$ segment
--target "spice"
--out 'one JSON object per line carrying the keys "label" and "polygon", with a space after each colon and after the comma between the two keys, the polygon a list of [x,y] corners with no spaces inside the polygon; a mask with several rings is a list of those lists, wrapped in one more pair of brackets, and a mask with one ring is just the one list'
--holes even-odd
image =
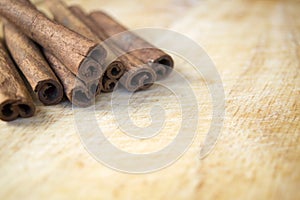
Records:
{"label": "spice", "polygon": [[27,80],[30,85],[32,89],[37,95],[38,99],[45,105],[51,105],[58,104],[62,100],[63,96],[63,89],[58,79],[49,66],[37,45],[30,39],[25,35],[18,30],[15,26],[10,23],[5,23],[4,28],[5,39],[7,47],[15,62]]}
{"label": "spice", "polygon": [[[47,1],[47,6],[51,13],[53,14],[54,20],[60,23],[70,29],[84,36],[85,37],[90,39],[97,43],[101,43],[102,41],[91,31],[89,27],[70,10],[62,1],[58,0],[51,0]],[[105,65],[104,63],[105,71],[105,75],[110,78],[113,79],[118,79],[123,75],[125,70],[124,69],[123,63],[119,60],[118,60],[116,55],[111,51],[109,46],[108,45],[107,47],[105,43],[100,44],[107,50],[107,57],[105,60]]]}
{"label": "spice", "polygon": [[55,56],[50,53],[46,51],[44,51],[46,57],[50,65],[60,79],[64,87],[65,94],[71,103],[72,103],[77,106],[84,107],[90,106],[92,104],[92,100],[94,96],[89,90],[85,84],[67,69]]}
{"label": "spice", "polygon": [[25,85],[16,68],[10,58],[1,41],[0,43],[0,101],[0,119],[6,121],[10,121],[14,120],[20,116],[25,118],[33,116],[35,112],[35,107],[32,99]]}
{"label": "spice", "polygon": [[167,54],[161,50],[160,50],[145,40],[133,33],[129,31],[122,25],[114,19],[105,13],[101,11],[93,11],[89,16],[93,19],[96,24],[95,25],[102,29],[103,32],[109,37],[110,37],[116,34],[122,33],[120,37],[116,37],[114,40],[117,45],[125,52],[130,52],[130,54],[135,56],[139,58],[142,62],[150,65],[155,71],[157,75],[157,79],[161,79],[169,75],[173,68],[174,63],[172,58]]}
{"label": "spice", "polygon": [[111,92],[112,92],[115,87],[116,86],[118,81],[115,79],[107,78],[109,77],[105,76],[101,78],[99,82],[100,85],[102,85],[102,92],[106,93]]}
{"label": "spice", "polygon": [[[99,84],[99,80],[96,80],[86,83],[85,84],[87,88],[88,89],[91,96],[97,96],[101,93],[102,85]],[[101,77],[100,79],[102,79]]]}
{"label": "spice", "polygon": [[[77,6],[70,6],[70,10],[90,28],[98,37],[108,45],[115,54],[120,55],[118,60],[121,60],[125,67],[126,72],[120,80],[121,84],[128,90],[134,92],[132,91],[142,90],[146,89],[153,85],[153,84],[156,79],[156,74],[149,66],[144,64],[140,60],[133,56],[129,54],[125,53],[121,50],[113,43],[108,40],[105,40],[109,37],[102,32],[99,27],[95,26],[95,22],[87,16],[81,8]],[[110,87],[104,85],[103,89],[104,88],[108,88]]]}
{"label": "spice", "polygon": [[101,65],[92,59],[90,58],[97,58],[97,60],[104,59],[106,56],[106,51],[102,46],[68,29],[61,25],[54,22],[49,19],[42,13],[37,10],[31,3],[18,0],[0,0],[0,14],[19,28],[22,32],[35,41],[56,57],[74,74],[84,81],[90,81],[99,78],[102,73]]}

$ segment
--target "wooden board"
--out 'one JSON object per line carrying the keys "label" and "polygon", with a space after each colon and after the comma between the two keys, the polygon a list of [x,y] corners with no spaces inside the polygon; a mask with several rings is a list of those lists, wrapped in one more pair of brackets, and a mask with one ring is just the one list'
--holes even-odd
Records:
{"label": "wooden board", "polygon": [[[95,160],[85,149],[80,141],[75,124],[71,105],[66,102],[60,105],[50,107],[38,106],[36,116],[31,119],[24,119],[9,123],[0,122],[0,199],[6,200],[21,199],[182,199],[299,199],[300,195],[300,74],[300,1],[252,1],[248,0],[214,1],[178,0],[149,1],[145,0],[121,1],[123,0],[105,1],[94,0],[80,1],[66,1],[79,4],[88,10],[101,8],[107,11],[131,28],[156,27],[165,28],[176,31],[189,37],[203,47],[214,62],[223,81],[226,98],[226,113],[223,129],[214,150],[204,159],[199,159],[200,146],[210,125],[212,108],[210,94],[207,89],[205,81],[188,69],[189,65],[176,57],[176,69],[189,81],[197,96],[200,108],[197,135],[191,147],[176,163],[155,173],[136,175],[118,172],[106,167]],[[155,89],[136,95],[135,103],[143,102],[143,107],[132,108],[131,115],[138,125],[146,125],[150,123],[149,112],[154,102],[161,102],[166,112],[167,122],[161,136],[151,140],[137,141],[126,138],[114,120],[110,105],[110,94],[104,94],[97,99],[98,109],[96,113],[99,124],[111,141],[117,146],[125,150],[138,153],[155,151],[168,144],[178,129],[181,120],[177,102],[168,92],[155,94]]]}

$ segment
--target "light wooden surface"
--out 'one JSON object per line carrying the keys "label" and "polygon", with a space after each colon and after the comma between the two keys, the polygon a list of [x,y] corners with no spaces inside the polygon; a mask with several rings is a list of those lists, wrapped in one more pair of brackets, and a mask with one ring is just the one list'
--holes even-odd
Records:
{"label": "light wooden surface", "polygon": [[[209,127],[211,114],[211,105],[209,93],[202,78],[186,70],[186,65],[176,58],[176,67],[191,83],[196,93],[201,94],[197,97],[200,105],[198,134],[193,144],[181,159],[171,166],[155,173],[139,175],[121,173],[108,168],[94,160],[81,144],[74,122],[72,108],[68,103],[52,107],[38,106],[36,117],[29,119],[24,119],[9,123],[0,122],[0,199],[6,200],[19,199],[177,199],[300,199],[300,84],[300,1],[234,1],[207,1],[185,0],[142,1],[138,0],[130,1],[115,0],[111,1],[96,0],[78,1],[73,0],[67,3],[81,3],[87,10],[103,8],[131,28],[160,27],[177,31],[191,38],[204,48],[215,63],[223,82],[226,95],[226,114],[224,126],[214,151],[203,160],[199,160],[200,145]],[[99,110],[95,113],[104,132],[116,146],[131,152],[147,152],[159,149],[170,141],[178,129],[180,111],[176,105],[176,100],[167,93],[157,95],[154,90],[137,95],[136,102],[140,95],[148,98],[143,108],[136,107],[131,110],[133,118],[140,124],[149,124],[149,113],[153,101],[160,101],[166,110],[167,117],[172,118],[166,125],[162,136],[148,141],[139,142],[124,138],[124,134],[118,130],[109,107],[109,94],[103,95],[98,99]]]}

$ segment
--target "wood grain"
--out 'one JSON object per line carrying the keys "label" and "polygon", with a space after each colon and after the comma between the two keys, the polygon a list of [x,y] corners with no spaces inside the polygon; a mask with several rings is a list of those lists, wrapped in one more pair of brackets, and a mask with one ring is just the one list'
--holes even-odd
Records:
{"label": "wood grain", "polygon": [[[215,63],[223,82],[226,95],[226,115],[223,129],[214,151],[203,160],[199,160],[200,146],[210,125],[212,108],[209,92],[203,79],[190,70],[187,62],[175,56],[175,68],[189,80],[199,102],[199,119],[198,134],[193,144],[181,159],[171,166],[158,172],[142,175],[134,175],[117,172],[108,168],[94,160],[80,143],[73,117],[72,108],[68,102],[52,107],[37,106],[37,115],[32,119],[24,119],[9,123],[0,122],[0,199],[7,199],[298,199],[300,195],[300,89],[300,24],[300,1],[239,1],[235,0],[229,1],[165,0],[156,3],[149,1],[123,1],[119,0],[109,1],[100,0],[78,1],[72,0],[67,3],[79,3],[88,10],[101,8],[108,12],[130,28],[159,27],[171,29],[190,37],[204,48]],[[149,125],[150,119],[148,114],[154,102],[161,103],[166,113],[167,121],[160,135],[150,140],[136,141],[124,136],[115,121],[110,106],[110,94],[103,94],[98,97],[96,117],[104,133],[114,145],[130,152],[149,152],[157,150],[170,142],[180,127],[180,110],[176,98],[168,91],[158,93],[155,87],[151,90],[133,95],[130,114],[137,125]],[[143,102],[143,107],[136,106]]]}

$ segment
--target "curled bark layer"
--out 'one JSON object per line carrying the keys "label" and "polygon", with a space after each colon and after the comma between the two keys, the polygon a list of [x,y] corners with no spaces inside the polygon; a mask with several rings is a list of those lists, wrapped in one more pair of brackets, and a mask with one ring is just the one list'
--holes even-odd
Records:
{"label": "curled bark layer", "polygon": [[[49,0],[45,2],[47,2],[47,6],[54,18],[54,20],[58,22],[72,30],[84,36],[85,37],[90,39],[97,43],[101,44],[106,50],[107,52],[107,56],[104,63],[104,67],[105,75],[108,77],[112,79],[117,79],[121,77],[124,73],[124,68],[123,64],[111,50],[109,46],[108,46],[104,43],[102,43],[102,41],[98,36],[94,34],[90,28],[85,24],[83,20],[76,15],[72,10],[68,8],[66,4],[65,4],[60,0]],[[101,63],[101,60],[97,61]]]}
{"label": "curled bark layer", "polygon": [[52,68],[60,79],[64,87],[65,94],[70,102],[77,106],[82,107],[87,107],[91,105],[92,104],[92,100],[94,96],[89,90],[85,84],[67,69],[55,56],[50,53],[46,51],[44,51],[46,57]]}
{"label": "curled bark layer", "polygon": [[135,34],[129,31],[129,30],[107,14],[101,11],[94,11],[89,15],[94,21],[101,30],[109,37],[117,34],[122,33],[120,37],[115,37],[114,41],[122,50],[126,52],[130,52],[130,54],[135,56],[140,59],[143,63],[148,64],[154,69],[157,75],[157,79],[162,79],[170,74],[174,66],[174,62],[172,57]]}
{"label": "curled bark layer", "polygon": [[0,119],[4,121],[11,121],[17,119],[19,116],[25,118],[33,116],[35,112],[35,107],[32,99],[25,85],[16,68],[10,58],[5,48],[0,41],[0,66],[1,64],[0,71]]}
{"label": "curled bark layer", "polygon": [[111,92],[112,92],[117,84],[118,81],[116,79],[112,79],[105,76],[99,81],[100,86],[101,84],[102,86],[102,92],[106,93]]}
{"label": "curled bark layer", "polygon": [[30,2],[22,0],[0,0],[0,14],[19,28],[22,32],[35,41],[61,61],[70,71],[81,79],[91,81],[89,80],[97,79],[102,74],[101,65],[97,62],[86,62],[87,58],[90,61],[90,57],[97,58],[106,58],[106,51],[102,46],[68,29],[61,25],[50,20],[42,13],[37,10]]}
{"label": "curled bark layer", "polygon": [[[91,96],[98,96],[101,92],[101,88],[103,87],[99,84],[99,80],[95,80],[93,81],[92,81],[88,83],[85,84],[87,88],[88,89]],[[99,79],[102,80],[102,78]]]}
{"label": "curled bark layer", "polygon": [[7,47],[18,67],[25,77],[30,85],[32,89],[36,94],[39,100],[45,105],[51,105],[58,104],[62,100],[63,96],[63,89],[59,81],[56,76],[51,69],[37,45],[30,39],[25,35],[18,30],[15,26],[10,23],[6,22],[4,26],[4,31],[5,39]]}
{"label": "curled bark layer", "polygon": [[[148,88],[153,85],[156,79],[156,75],[154,71],[147,65],[146,65],[137,58],[131,55],[124,52],[115,44],[108,39],[109,36],[104,33],[91,18],[88,17],[80,7],[76,6],[71,6],[70,9],[80,19],[103,41],[107,44],[116,55],[119,55],[119,60],[121,60],[124,65],[125,69],[125,74],[120,80],[121,84],[129,91],[133,92],[139,90],[143,90]],[[103,87],[104,88],[109,88],[109,84],[105,87],[105,83]],[[111,80],[112,83],[115,80]]]}

